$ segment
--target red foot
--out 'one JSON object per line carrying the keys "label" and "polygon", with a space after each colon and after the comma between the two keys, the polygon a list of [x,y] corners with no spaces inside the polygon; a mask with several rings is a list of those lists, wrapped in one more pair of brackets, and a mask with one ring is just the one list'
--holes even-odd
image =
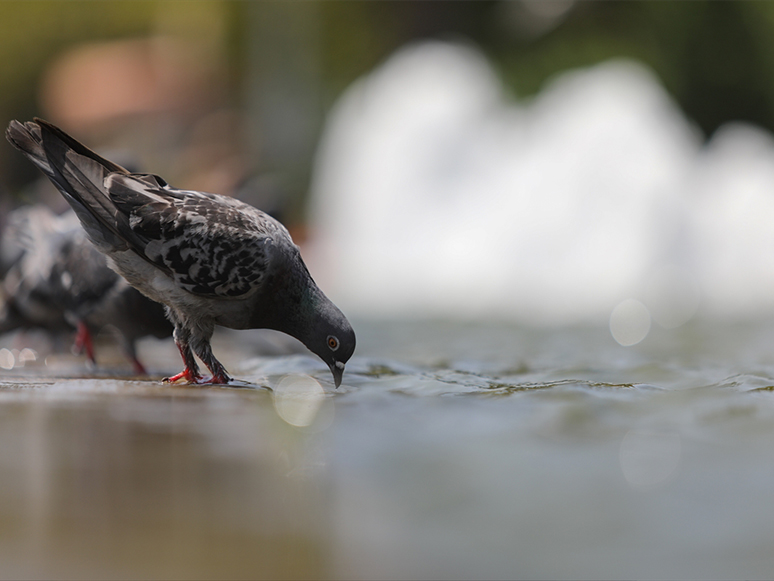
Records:
{"label": "red foot", "polygon": [[190,369],[186,368],[185,370],[173,376],[162,379],[164,383],[174,383],[184,378],[188,383],[193,383],[198,384],[202,381],[202,377],[194,373]]}
{"label": "red foot", "polygon": [[229,383],[231,379],[228,375],[222,374],[216,374],[210,378],[202,381],[202,383],[210,384],[215,385],[225,385]]}
{"label": "red foot", "polygon": [[199,377],[190,383],[199,385],[223,385],[228,384],[231,378],[225,375],[216,375],[209,378]]}
{"label": "red foot", "polygon": [[175,383],[184,378],[188,384],[199,385],[225,385],[229,383],[231,379],[228,375],[217,375],[207,378],[197,375],[192,375],[188,369],[176,375],[163,379],[163,383]]}

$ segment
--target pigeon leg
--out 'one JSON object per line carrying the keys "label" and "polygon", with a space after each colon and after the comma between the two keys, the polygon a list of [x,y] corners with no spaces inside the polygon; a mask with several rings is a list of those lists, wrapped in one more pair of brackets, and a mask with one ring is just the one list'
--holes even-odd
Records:
{"label": "pigeon leg", "polygon": [[175,326],[174,339],[185,364],[185,368],[182,372],[170,377],[164,379],[164,383],[173,383],[183,378],[190,383],[201,383],[202,378],[199,372],[198,366],[195,360],[190,346],[188,341],[190,334],[180,327]]}
{"label": "pigeon leg", "polygon": [[76,354],[82,353],[85,349],[88,360],[95,364],[96,363],[92,337],[87,325],[83,321],[79,321],[77,325],[77,330],[74,342],[73,349]]}
{"label": "pigeon leg", "polygon": [[126,356],[131,363],[135,374],[140,375],[148,375],[147,370],[146,369],[137,356],[136,346],[134,341],[119,333],[119,340]]}
{"label": "pigeon leg", "polygon": [[202,380],[198,383],[209,384],[228,384],[231,379],[223,365],[215,358],[208,340],[202,340],[194,337],[191,343],[192,348],[212,374],[211,378],[207,380]]}
{"label": "pigeon leg", "polygon": [[185,369],[181,372],[173,376],[162,379],[164,383],[174,383],[184,378],[188,383],[200,383],[202,378],[199,373],[198,366],[195,361],[192,353],[188,344],[182,344],[176,342],[185,364]]}
{"label": "pigeon leg", "polygon": [[146,376],[149,374],[143,364],[136,357],[131,359],[132,366],[134,371],[137,375],[141,375]]}

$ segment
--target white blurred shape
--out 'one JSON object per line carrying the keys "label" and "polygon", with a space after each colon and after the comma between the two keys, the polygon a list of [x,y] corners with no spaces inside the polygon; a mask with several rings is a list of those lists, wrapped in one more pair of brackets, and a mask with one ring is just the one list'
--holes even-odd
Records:
{"label": "white blurred shape", "polygon": [[307,375],[288,375],[282,378],[274,390],[274,405],[279,416],[288,423],[297,427],[306,427],[311,425],[314,421],[325,397],[324,391],[320,384],[313,378]]}
{"label": "white blurred shape", "polygon": [[619,453],[620,464],[624,477],[632,488],[648,491],[658,488],[667,482],[674,474],[679,466],[681,455],[681,441],[680,436],[674,433],[645,430],[630,430],[624,437],[621,443]]}
{"label": "white blurred shape", "polygon": [[696,246],[701,250],[698,257],[704,295],[708,308],[717,313],[728,316],[749,316],[761,311],[774,312],[774,140],[770,133],[750,125],[735,123],[720,128],[710,141],[696,168],[692,218]]}
{"label": "white blurred shape", "polygon": [[22,366],[28,362],[32,361],[33,362],[37,360],[38,356],[37,352],[30,348],[25,347],[20,351],[18,359]]}
{"label": "white blurred shape", "polygon": [[646,288],[647,305],[654,320],[663,327],[669,329],[678,327],[689,321],[697,312],[700,302],[701,295],[698,284],[694,276],[687,270],[674,265],[665,264],[654,273]]}
{"label": "white blurred shape", "polygon": [[642,296],[658,324],[671,329],[689,320],[701,305],[703,314],[745,316],[774,311],[774,140],[765,131],[737,124],[721,128],[704,150],[697,133],[648,69],[630,61],[614,61],[560,75],[531,101],[514,102],[506,98],[501,83],[481,53],[468,46],[434,42],[408,46],[347,90],[330,115],[319,147],[312,184],[313,247],[309,250],[311,266],[327,293],[349,314],[371,316],[497,317],[548,325],[605,320],[624,296]]}
{"label": "white blurred shape", "polygon": [[635,299],[626,299],[617,305],[613,310],[610,316],[609,327],[613,337],[621,346],[632,346],[640,342],[648,335],[651,325],[651,317],[646,305]]}
{"label": "white blurred shape", "polygon": [[350,88],[332,112],[318,154],[313,187],[313,207],[322,268],[331,278],[324,283],[348,311],[379,315],[406,314],[515,317],[540,322],[568,322],[606,314],[640,278],[643,267],[656,261],[666,243],[661,213],[668,208],[694,147],[695,136],[651,74],[635,63],[615,62],[560,77],[529,106],[506,103],[500,83],[480,52],[459,45],[429,43],[403,49],[379,69]]}
{"label": "white blurred shape", "polygon": [[7,370],[12,370],[15,364],[15,359],[13,354],[10,350],[6,348],[2,348],[0,351],[0,368]]}

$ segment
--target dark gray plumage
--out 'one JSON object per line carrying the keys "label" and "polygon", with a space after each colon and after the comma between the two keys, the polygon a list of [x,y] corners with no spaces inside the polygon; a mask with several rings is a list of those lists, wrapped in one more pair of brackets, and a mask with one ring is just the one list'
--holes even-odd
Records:
{"label": "dark gray plumage", "polygon": [[0,243],[0,265],[5,275],[1,286],[4,302],[0,320],[0,334],[19,328],[40,328],[56,333],[77,329],[76,346],[85,349],[90,360],[95,361],[91,338],[92,334],[109,326],[116,331],[120,344],[137,373],[145,374],[145,369],[137,357],[135,342],[140,338],[150,335],[160,338],[171,336],[172,327],[166,319],[163,307],[144,296],[108,267],[106,259],[87,239],[73,211],[56,217],[46,206],[23,206],[11,213]]}
{"label": "dark gray plumage", "polygon": [[[266,214],[237,200],[219,195],[174,189],[155,174],[134,174],[101,157],[49,123],[39,119],[28,123],[10,122],[5,137],[45,173],[72,206],[91,240],[129,283],[154,300],[166,304],[168,316],[175,327],[174,336],[185,365],[184,371],[168,380],[183,379],[196,383],[227,383],[231,378],[213,354],[209,342],[216,324],[235,329],[268,328],[282,331],[300,340],[330,367],[336,387],[340,384],[345,364],[355,349],[355,333],[343,313],[318,289],[284,226]],[[199,357],[214,375],[208,381],[201,378],[193,353]]]}

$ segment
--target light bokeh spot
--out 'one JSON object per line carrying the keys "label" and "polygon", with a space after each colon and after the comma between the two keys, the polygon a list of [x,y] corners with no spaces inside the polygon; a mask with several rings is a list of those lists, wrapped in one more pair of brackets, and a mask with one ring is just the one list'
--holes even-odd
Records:
{"label": "light bokeh spot", "polygon": [[613,310],[610,317],[610,330],[613,337],[617,342],[623,346],[631,346],[640,342],[648,335],[651,325],[651,317],[648,309],[643,303],[635,299],[626,299],[617,305]]}
{"label": "light bokeh spot", "polygon": [[293,426],[302,427],[310,426],[314,421],[325,398],[324,390],[316,380],[308,375],[295,374],[283,377],[274,390],[274,405],[279,416],[285,421]]}
{"label": "light bokeh spot", "polygon": [[2,348],[0,351],[0,368],[4,369],[9,370],[13,369],[15,362],[15,358],[13,354],[10,350],[6,348]]}
{"label": "light bokeh spot", "polygon": [[30,348],[23,348],[20,352],[18,356],[18,361],[22,366],[28,362],[33,362],[37,361],[38,355],[36,351]]}

